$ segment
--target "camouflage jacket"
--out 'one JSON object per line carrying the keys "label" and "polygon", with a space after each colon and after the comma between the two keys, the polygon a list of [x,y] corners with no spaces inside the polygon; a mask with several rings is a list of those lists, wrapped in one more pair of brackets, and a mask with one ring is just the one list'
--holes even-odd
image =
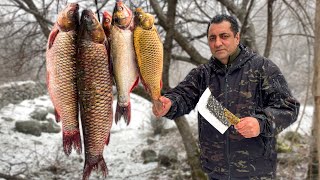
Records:
{"label": "camouflage jacket", "polygon": [[199,140],[201,153],[200,157],[202,168],[211,177],[219,179],[229,179],[235,177],[252,177],[264,175],[269,175],[269,177],[275,177],[276,165],[275,137],[278,133],[291,124],[297,119],[300,104],[291,94],[286,81],[279,68],[271,61],[253,52],[247,47],[240,45],[241,52],[231,64],[227,66],[220,63],[217,59],[213,58],[206,64],[201,65],[191,71],[179,85],[165,93],[164,96],[168,97],[172,102],[171,110],[166,114],[166,118],[173,119],[188,113],[194,109],[200,97],[208,86],[212,93],[221,104],[232,112],[239,118],[249,116],[257,118],[259,122],[261,131],[260,136],[253,138],[245,138],[238,133],[232,125],[224,134],[220,133],[212,126],[198,113]]}

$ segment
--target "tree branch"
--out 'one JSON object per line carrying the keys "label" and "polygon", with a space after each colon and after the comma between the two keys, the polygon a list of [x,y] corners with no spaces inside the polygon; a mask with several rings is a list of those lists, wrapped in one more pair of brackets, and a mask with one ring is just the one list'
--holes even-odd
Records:
{"label": "tree branch", "polygon": [[[194,47],[190,44],[188,40],[184,37],[176,30],[174,30],[174,38],[184,51],[188,52],[187,53],[191,58],[194,61],[198,64],[203,64],[207,62],[208,61],[206,58],[202,57]],[[157,0],[150,0],[150,3],[158,18],[159,22],[160,25],[167,31],[169,28],[167,24],[167,20],[163,13],[161,8]]]}
{"label": "tree branch", "polygon": [[174,34],[175,16],[176,12],[176,8],[177,0],[170,0],[172,1],[168,1],[167,23],[168,29],[166,32],[165,41],[164,40],[164,45],[163,72],[162,81],[163,79],[163,90],[166,91],[170,89],[169,82],[169,73],[171,58],[171,52],[173,44]]}
{"label": "tree branch", "polygon": [[48,20],[40,13],[32,0],[22,0],[23,2],[27,4],[28,7],[26,7],[23,3],[18,0],[14,0],[14,2],[16,2],[20,8],[33,15],[39,24],[42,31],[45,36],[48,37],[50,33],[50,31],[48,27],[48,25],[53,25],[54,23]]}

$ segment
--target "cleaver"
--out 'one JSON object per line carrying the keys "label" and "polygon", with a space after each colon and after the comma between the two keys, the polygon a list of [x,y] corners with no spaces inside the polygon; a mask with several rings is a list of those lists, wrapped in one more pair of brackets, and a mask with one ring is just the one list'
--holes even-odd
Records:
{"label": "cleaver", "polygon": [[232,125],[235,125],[240,122],[240,119],[237,117],[227,109],[222,106],[219,101],[217,101],[215,97],[211,94],[211,92],[209,88],[207,88],[201,96],[197,105],[198,110],[201,115],[214,127],[222,134]]}

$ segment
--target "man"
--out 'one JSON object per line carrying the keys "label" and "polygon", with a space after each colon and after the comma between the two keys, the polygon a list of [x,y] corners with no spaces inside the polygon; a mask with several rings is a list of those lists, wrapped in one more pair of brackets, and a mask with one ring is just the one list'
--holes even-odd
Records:
{"label": "man", "polygon": [[210,21],[207,31],[208,43],[213,57],[206,63],[192,70],[180,84],[160,97],[163,107],[159,107],[153,106],[153,111],[156,116],[164,116],[171,119],[181,116],[190,112],[194,108],[205,89],[209,87],[213,96],[226,108],[240,118],[240,122],[235,126],[231,126],[223,135],[199,114],[198,115],[199,140],[201,153],[200,158],[202,167],[211,179],[275,179],[276,171],[276,152],[275,147],[276,141],[275,136],[285,128],[294,122],[297,118],[300,104],[291,94],[286,81],[279,69],[273,62],[251,51],[250,49],[239,43],[240,39],[238,23],[234,17],[226,15],[217,15]]}

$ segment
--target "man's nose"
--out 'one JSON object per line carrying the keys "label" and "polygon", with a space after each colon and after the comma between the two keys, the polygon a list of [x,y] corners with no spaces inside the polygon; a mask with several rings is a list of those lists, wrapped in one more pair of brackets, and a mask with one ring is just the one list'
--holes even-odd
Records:
{"label": "man's nose", "polygon": [[217,37],[215,42],[215,46],[218,47],[220,47],[222,44],[222,42],[220,38],[218,37]]}

